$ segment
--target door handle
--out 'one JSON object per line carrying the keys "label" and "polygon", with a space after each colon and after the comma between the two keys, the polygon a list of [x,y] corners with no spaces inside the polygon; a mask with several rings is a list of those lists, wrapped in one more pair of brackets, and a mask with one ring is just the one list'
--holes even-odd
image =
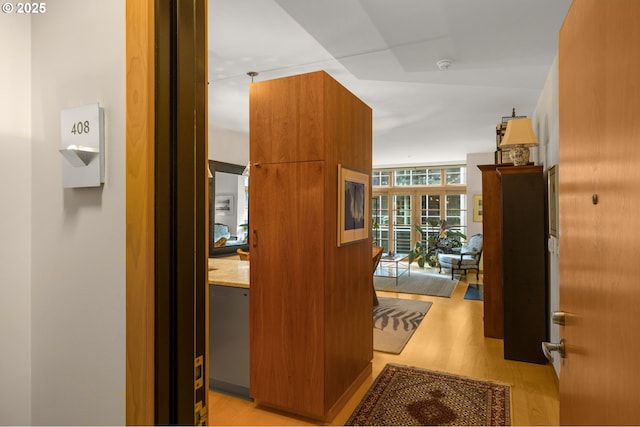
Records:
{"label": "door handle", "polygon": [[549,361],[553,362],[553,357],[551,352],[558,352],[561,358],[565,358],[566,353],[565,352],[565,344],[564,339],[561,339],[559,343],[542,342],[542,350],[545,356]]}
{"label": "door handle", "polygon": [[[552,352],[558,352],[561,358],[565,358],[565,348],[564,339],[561,339],[559,343],[542,342],[542,350],[547,360],[553,362]],[[552,323],[557,325],[564,326],[566,318],[566,313],[563,311],[553,311],[551,317]]]}

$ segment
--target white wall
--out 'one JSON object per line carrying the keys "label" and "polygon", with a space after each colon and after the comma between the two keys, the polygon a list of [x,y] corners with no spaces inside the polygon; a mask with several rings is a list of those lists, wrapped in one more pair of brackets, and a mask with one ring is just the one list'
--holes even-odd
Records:
{"label": "white wall", "polygon": [[31,250],[31,160],[31,124],[30,120],[31,100],[30,91],[31,55],[31,21],[29,16],[0,13],[0,147],[3,151],[0,155],[0,253],[0,425],[31,425]]}
{"label": "white wall", "polygon": [[[125,229],[124,40],[125,2],[109,0],[58,0],[48,5],[46,14],[32,17],[32,320],[32,423],[40,425],[117,425],[125,423]],[[106,179],[104,188],[62,189],[60,142],[60,113],[63,108],[99,102],[105,111]]]}
{"label": "white wall", "polygon": [[249,134],[209,125],[209,159],[213,160],[242,165],[246,165],[249,160]]}
{"label": "white wall", "polygon": [[[558,89],[558,61],[556,56],[548,75],[542,92],[540,96],[532,119],[534,130],[539,140],[537,164],[543,164],[546,172],[548,168],[558,163],[559,153],[559,112]],[[550,236],[548,241],[549,257],[549,307],[550,313],[559,310],[559,242],[558,238]],[[560,342],[559,326],[551,324],[550,333],[550,342]],[[554,357],[554,368],[559,375],[559,357]],[[559,166],[558,174],[561,174],[561,166]]]}
{"label": "white wall", "polygon": [[[489,153],[468,153],[466,163],[467,161],[467,213],[468,217],[467,224],[467,236],[471,236],[479,233],[483,233],[483,222],[473,222],[474,202],[473,195],[482,194],[482,174],[477,165],[492,164],[494,163],[494,152]],[[480,260],[480,268],[483,269],[483,264],[484,256]]]}
{"label": "white wall", "polygon": [[468,153],[466,162],[467,166],[467,202],[468,224],[467,232],[468,236],[483,232],[482,222],[473,222],[473,196],[476,194],[482,194],[482,175],[477,165],[494,164],[494,152],[489,153]]}

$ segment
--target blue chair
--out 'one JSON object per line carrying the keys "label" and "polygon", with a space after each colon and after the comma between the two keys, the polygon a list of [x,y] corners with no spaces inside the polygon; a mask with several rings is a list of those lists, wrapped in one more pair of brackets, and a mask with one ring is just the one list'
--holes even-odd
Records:
{"label": "blue chair", "polygon": [[224,224],[218,223],[214,223],[214,247],[221,247],[226,245],[226,243],[231,237],[228,226]]}
{"label": "blue chair", "polygon": [[479,263],[481,258],[483,247],[483,234],[476,234],[471,236],[467,243],[460,248],[460,254],[439,253],[438,256],[439,271],[441,274],[442,268],[450,268],[452,279],[454,278],[454,271],[462,271],[466,274],[467,270],[476,270],[476,278],[479,279]]}

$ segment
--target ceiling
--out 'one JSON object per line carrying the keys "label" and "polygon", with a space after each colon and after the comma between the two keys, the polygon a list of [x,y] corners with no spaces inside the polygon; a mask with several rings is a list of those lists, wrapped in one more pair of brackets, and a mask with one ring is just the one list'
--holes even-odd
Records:
{"label": "ceiling", "polygon": [[[495,125],[515,107],[518,115],[532,115],[557,51],[557,37],[571,0],[213,0],[209,0],[209,34],[210,126],[248,134],[248,71],[259,71],[256,82],[323,69],[373,109],[373,166],[419,165],[465,163],[467,153],[493,152],[495,148]],[[444,59],[452,61],[448,69],[441,71],[435,63]]]}

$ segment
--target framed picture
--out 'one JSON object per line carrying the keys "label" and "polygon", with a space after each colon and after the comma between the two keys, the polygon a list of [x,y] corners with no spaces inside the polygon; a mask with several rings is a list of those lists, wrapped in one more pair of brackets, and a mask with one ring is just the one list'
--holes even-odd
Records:
{"label": "framed picture", "polygon": [[558,165],[555,165],[548,169],[548,207],[549,211],[548,215],[549,227],[549,235],[551,236],[558,237],[559,206],[558,203]]}
{"label": "framed picture", "polygon": [[366,239],[369,237],[370,221],[370,178],[368,174],[347,168],[338,164],[338,246]]}
{"label": "framed picture", "polygon": [[231,216],[235,214],[235,210],[234,197],[233,195],[215,195],[215,216]]}
{"label": "framed picture", "polygon": [[482,195],[480,194],[475,194],[473,197],[473,221],[476,222],[482,222],[483,220],[483,212]]}
{"label": "framed picture", "polygon": [[508,149],[503,149],[505,150],[496,150],[494,154],[495,165],[496,164],[507,164],[512,163]]}

